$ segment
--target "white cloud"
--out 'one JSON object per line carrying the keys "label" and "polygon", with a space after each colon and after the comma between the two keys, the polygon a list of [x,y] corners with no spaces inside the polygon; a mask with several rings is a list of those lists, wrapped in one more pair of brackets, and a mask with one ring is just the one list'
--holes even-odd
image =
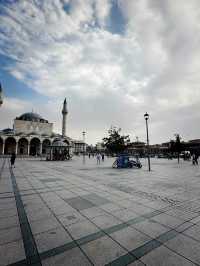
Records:
{"label": "white cloud", "polygon": [[27,110],[29,106],[29,103],[25,101],[14,98],[5,98],[3,104],[0,108],[0,129],[7,128],[12,128],[13,123],[13,119],[18,115],[25,112],[25,110]]}
{"label": "white cloud", "polygon": [[[10,5],[2,6],[5,14],[0,14],[0,53],[17,60],[14,64],[8,66],[6,70],[12,75],[37,91],[52,98],[68,96],[73,104],[72,115],[76,122],[70,121],[72,126],[70,130],[74,134],[86,125],[91,134],[91,141],[95,141],[101,137],[106,127],[115,123],[131,133],[145,137],[143,126],[143,113],[147,110],[151,114],[153,126],[153,142],[165,140],[170,131],[187,128],[184,122],[179,121],[180,113],[184,110],[184,117],[187,113],[186,110],[191,113],[192,120],[197,121],[197,117],[189,111],[199,104],[200,94],[199,86],[200,82],[200,63],[198,59],[200,55],[199,47],[200,37],[200,4],[198,0],[183,1],[179,0],[142,0],[138,1],[122,0],[115,0],[127,21],[124,34],[114,34],[106,28],[113,0],[68,0],[28,1],[22,0]],[[197,136],[199,128],[190,126],[192,134]],[[63,9],[64,4],[69,6],[69,11]],[[55,116],[50,112],[53,120]],[[99,131],[98,137],[94,137]]]}

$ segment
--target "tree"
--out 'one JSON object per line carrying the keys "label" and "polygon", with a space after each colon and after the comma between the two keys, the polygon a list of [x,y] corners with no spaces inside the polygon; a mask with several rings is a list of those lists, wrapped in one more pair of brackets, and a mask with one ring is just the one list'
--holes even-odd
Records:
{"label": "tree", "polygon": [[175,140],[171,140],[170,143],[170,149],[172,153],[177,153],[178,162],[179,164],[180,158],[180,154],[183,148],[183,146],[181,142],[181,138],[179,134],[175,134]]}
{"label": "tree", "polygon": [[103,144],[106,148],[109,153],[113,154],[117,154],[122,153],[126,150],[127,146],[130,142],[130,140],[129,135],[120,135],[121,129],[121,128],[112,127],[111,125],[111,127],[108,131],[108,137],[103,138]]}

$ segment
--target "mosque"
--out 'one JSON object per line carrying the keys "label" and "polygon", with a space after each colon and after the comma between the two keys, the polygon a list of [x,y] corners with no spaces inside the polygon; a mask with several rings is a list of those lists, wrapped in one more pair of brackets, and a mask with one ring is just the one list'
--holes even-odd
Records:
{"label": "mosque", "polygon": [[13,129],[8,128],[0,131],[0,155],[5,155],[10,154],[14,152],[16,155],[27,156],[37,156],[46,155],[49,147],[53,148],[61,146],[67,148],[69,153],[70,154],[77,153],[75,154],[82,153],[84,150],[85,146],[84,142],[72,139],[66,135],[67,116],[68,114],[66,98],[63,103],[62,114],[62,135],[53,133],[53,123],[51,123],[38,114],[31,112],[25,113],[19,116],[14,119]]}

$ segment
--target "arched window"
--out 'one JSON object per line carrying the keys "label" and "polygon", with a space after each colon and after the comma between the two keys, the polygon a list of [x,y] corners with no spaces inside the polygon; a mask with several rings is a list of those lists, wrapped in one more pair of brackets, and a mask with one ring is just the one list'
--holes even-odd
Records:
{"label": "arched window", "polygon": [[0,136],[0,154],[3,154],[3,140]]}
{"label": "arched window", "polygon": [[28,155],[28,140],[25,138],[21,138],[20,140],[19,138],[18,145],[18,154],[21,155]]}
{"label": "arched window", "polygon": [[30,155],[35,156],[40,154],[40,139],[39,139],[35,137],[31,139],[30,144]]}
{"label": "arched window", "polygon": [[5,141],[5,148],[4,153],[7,154],[11,154],[16,152],[16,141],[14,137],[8,137]]}
{"label": "arched window", "polygon": [[51,143],[49,139],[45,139],[42,144],[42,154],[46,154],[47,152],[48,147],[52,144]]}

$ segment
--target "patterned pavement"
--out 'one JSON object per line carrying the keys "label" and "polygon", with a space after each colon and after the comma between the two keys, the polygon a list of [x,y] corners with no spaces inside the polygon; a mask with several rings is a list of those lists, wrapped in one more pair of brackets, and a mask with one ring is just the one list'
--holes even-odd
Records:
{"label": "patterned pavement", "polygon": [[91,265],[127,265],[138,266],[147,265],[157,266],[164,265],[168,266],[173,265],[200,265],[200,166],[194,166],[189,162],[182,162],[178,165],[175,160],[171,161],[163,159],[152,159],[152,171],[148,173],[145,161],[142,169],[111,169],[113,159],[106,158],[105,162],[97,166],[94,158],[87,159],[84,163],[80,157],[76,157],[70,162],[49,162],[37,160],[29,160],[17,159],[15,168],[10,169],[9,159],[0,158],[0,265],[56,265],[78,266]]}

